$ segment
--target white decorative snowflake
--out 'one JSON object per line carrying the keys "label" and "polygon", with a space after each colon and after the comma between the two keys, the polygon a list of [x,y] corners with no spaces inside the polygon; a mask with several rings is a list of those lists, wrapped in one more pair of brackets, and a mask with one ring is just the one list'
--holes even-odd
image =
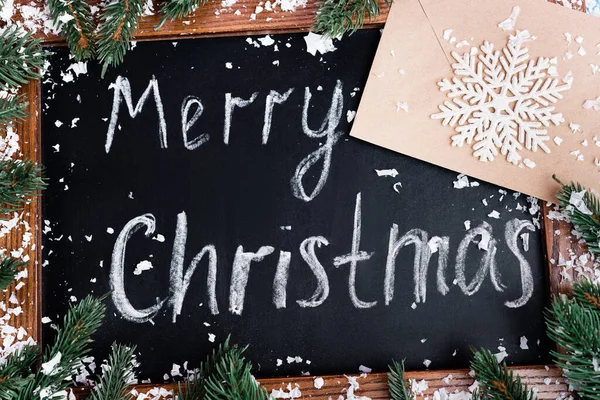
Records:
{"label": "white decorative snowflake", "polygon": [[[552,123],[558,126],[564,119],[561,113],[554,113],[555,107],[552,105],[562,98],[561,92],[571,88],[571,81],[566,79],[564,84],[548,74],[554,60],[542,57],[528,62],[529,56],[528,49],[521,44],[509,42],[504,49],[494,51],[494,45],[486,42],[480,47],[481,53],[475,48],[462,56],[453,51],[452,55],[457,62],[452,65],[456,76],[451,81],[447,79],[438,82],[441,91],[446,92],[450,100],[439,106],[441,112],[431,116],[432,119],[441,119],[444,126],[449,125],[455,128],[457,134],[452,136],[452,145],[461,147],[465,143],[473,146],[473,155],[483,162],[493,161],[499,150],[508,161],[516,165],[522,158],[519,152],[525,146],[527,150],[535,151],[540,148],[547,153],[551,151],[545,143],[549,139],[546,128]],[[553,75],[556,68],[552,66]]]}

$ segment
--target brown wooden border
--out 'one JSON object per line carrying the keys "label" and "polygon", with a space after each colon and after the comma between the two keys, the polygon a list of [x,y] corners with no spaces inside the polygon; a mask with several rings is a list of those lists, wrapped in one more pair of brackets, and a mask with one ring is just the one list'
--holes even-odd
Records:
{"label": "brown wooden border", "polygon": [[[221,11],[219,16],[214,15],[216,10],[221,10],[220,1],[211,0],[207,5],[199,8],[192,16],[184,19],[189,25],[179,21],[167,22],[160,31],[153,30],[159,20],[157,15],[145,17],[136,32],[136,40],[178,39],[200,37],[296,32],[309,30],[312,25],[316,8],[316,0],[309,0],[309,4],[293,13],[262,11],[253,22],[249,18],[259,1],[240,0],[229,10]],[[41,272],[42,268],[41,245],[41,229],[42,225],[41,202],[35,201],[25,206],[24,219],[30,225],[33,236],[28,252],[30,261],[27,267],[29,277],[16,295],[23,309],[23,313],[10,319],[10,323],[16,327],[23,326],[35,340],[41,341]],[[23,93],[29,101],[29,118],[18,126],[23,156],[40,162],[41,149],[41,84],[37,82],[24,86]],[[269,390],[283,388],[289,383],[301,389],[303,397],[319,400],[336,399],[349,387],[346,376],[324,376],[325,386],[318,390],[314,388],[312,377],[260,379]],[[528,383],[536,387],[540,399],[554,399],[568,390],[558,368],[541,366],[519,367],[513,369]],[[573,228],[568,224],[546,218],[551,206],[544,204],[542,208],[544,237],[547,259],[558,260],[559,254],[568,255],[570,250],[577,254],[583,250],[578,244],[570,241],[568,233]],[[450,392],[457,390],[467,390],[473,381],[466,370],[406,372],[407,379],[428,380],[429,388],[424,394],[432,395],[435,390],[445,387]],[[361,386],[356,394],[374,399],[389,399],[386,374],[374,373],[357,379]],[[570,284],[561,283],[560,270],[548,261],[550,294],[569,293]],[[19,247],[23,230],[18,229],[5,237],[0,243],[5,248],[14,249]],[[388,10],[380,0],[382,15],[367,24],[369,28],[382,27],[386,20]],[[46,45],[64,45],[64,41],[57,36],[38,34]],[[175,388],[174,384],[158,385],[136,385],[136,390],[144,392],[155,387]],[[15,290],[14,283],[3,295],[3,301],[8,304],[8,299]],[[86,398],[87,389],[78,387],[75,391],[78,399]],[[448,385],[441,380],[451,374],[453,378]],[[16,0],[15,4],[30,4],[31,0]],[[578,9],[585,12],[585,0]],[[234,15],[236,9],[242,10],[242,15]],[[43,4],[43,0],[33,0],[38,4]],[[95,4],[100,0],[89,0]],[[395,0],[400,1],[417,1],[413,0]]]}

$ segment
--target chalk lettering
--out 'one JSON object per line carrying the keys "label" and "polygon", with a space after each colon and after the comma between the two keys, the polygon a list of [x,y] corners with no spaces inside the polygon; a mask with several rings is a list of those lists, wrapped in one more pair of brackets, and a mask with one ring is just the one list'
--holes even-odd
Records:
{"label": "chalk lettering", "polygon": [[[343,132],[335,132],[340,121],[343,110],[343,103],[342,82],[338,80],[332,96],[331,106],[319,129],[315,131],[309,128],[308,123],[308,111],[312,95],[308,87],[305,88],[305,95],[302,118],[302,126],[304,134],[312,138],[321,138],[326,137],[325,143],[321,145],[318,149],[308,155],[299,163],[291,180],[292,191],[295,197],[306,202],[313,200],[320,192],[323,188],[327,180],[331,164],[333,148],[343,134]],[[303,176],[320,160],[322,160],[322,167],[320,176],[316,185],[310,194],[307,194],[303,184]]]}
{"label": "chalk lettering", "polygon": [[315,244],[319,247],[322,245],[328,246],[329,244],[328,240],[321,236],[314,236],[304,239],[300,245],[300,252],[303,259],[310,268],[317,279],[317,287],[311,297],[305,300],[296,300],[300,307],[316,307],[322,304],[327,299],[330,290],[328,276],[323,266],[318,259],[315,253]]}
{"label": "chalk lettering", "polygon": [[171,261],[170,274],[170,295],[169,304],[173,307],[172,322],[175,323],[177,316],[181,314],[183,302],[193,276],[198,264],[206,254],[208,258],[207,295],[209,299],[209,307],[211,314],[215,315],[219,314],[216,293],[217,253],[214,245],[207,245],[193,258],[184,276],[183,269],[186,242],[187,238],[187,217],[185,212],[181,212],[177,217],[177,223]]}
{"label": "chalk lettering", "polygon": [[[193,150],[205,143],[210,139],[210,135],[206,133],[201,134],[191,141],[188,138],[188,133],[192,126],[195,124],[202,114],[204,109],[201,101],[198,97],[192,96],[188,96],[183,101],[181,109],[181,121],[183,142],[186,149]],[[190,110],[194,104],[197,106],[192,117],[188,120],[188,115]]]}
{"label": "chalk lettering", "polygon": [[134,108],[129,79],[118,76],[115,82],[108,87],[114,90],[112,110],[106,137],[105,150],[107,154],[110,151],[118,121],[119,111],[122,99],[124,98],[130,117],[134,118],[142,111],[143,107],[151,92],[153,93],[154,98],[159,120],[159,136],[161,148],[167,148],[167,127],[161,98],[158,83],[154,75]]}
{"label": "chalk lettering", "polygon": [[251,262],[260,262],[268,255],[274,252],[274,248],[271,246],[263,246],[256,252],[244,252],[243,246],[238,246],[233,262],[229,301],[229,311],[234,314],[241,315],[243,310],[245,297],[245,291],[248,279]]}
{"label": "chalk lettering", "polygon": [[254,92],[248,100],[245,100],[239,97],[232,97],[231,93],[225,93],[225,117],[223,138],[225,144],[229,144],[230,131],[231,127],[231,122],[233,111],[235,107],[242,108],[246,107],[252,103],[256,98],[259,92]]}
{"label": "chalk lettering", "polygon": [[134,218],[126,224],[118,236],[113,249],[110,274],[109,278],[110,282],[112,300],[116,308],[126,320],[139,323],[147,322],[155,316],[161,308],[165,300],[161,300],[157,299],[157,303],[150,307],[140,310],[135,309],[130,302],[125,292],[124,281],[124,272],[126,245],[131,236],[143,227],[146,226],[145,236],[149,237],[154,233],[156,225],[156,218],[151,214],[145,214]]}
{"label": "chalk lettering", "polygon": [[[483,222],[482,224],[475,228],[469,230],[459,245],[456,260],[455,270],[457,283],[464,294],[470,296],[478,291],[490,269],[496,252],[496,240],[492,238],[492,228],[487,222]],[[486,244],[479,247],[484,251],[479,264],[479,268],[471,282],[467,286],[465,273],[466,265],[466,258],[469,245],[477,236],[481,236],[481,242]],[[492,280],[494,280],[494,274],[492,274]],[[498,286],[495,282],[493,286]]]}
{"label": "chalk lettering", "polygon": [[263,145],[267,144],[269,138],[271,127],[273,111],[275,104],[283,104],[288,98],[294,89],[290,88],[288,91],[283,94],[281,94],[273,90],[267,95],[266,100],[264,119],[262,134],[262,143]]}
{"label": "chalk lettering", "polygon": [[290,263],[291,261],[291,253],[286,251],[280,251],[280,255],[273,283],[273,303],[277,309],[286,308],[287,294],[287,289],[286,289],[288,280]]}
{"label": "chalk lettering", "polygon": [[364,261],[370,259],[374,253],[369,253],[359,250],[360,246],[361,226],[361,193],[359,192],[356,197],[356,201],[354,217],[353,232],[351,252],[345,255],[335,257],[333,262],[335,267],[337,268],[345,264],[350,264],[349,280],[348,282],[349,292],[353,305],[357,308],[369,308],[376,305],[378,301],[366,302],[359,299],[356,293],[356,286],[355,286],[357,270],[357,265],[359,261]]}
{"label": "chalk lettering", "polygon": [[521,307],[527,303],[533,294],[534,287],[532,271],[528,262],[519,250],[517,241],[519,233],[524,229],[534,232],[536,227],[528,220],[519,220],[515,218],[507,223],[505,229],[505,239],[508,246],[512,253],[516,256],[519,261],[521,274],[522,295],[518,300],[504,302],[506,306],[512,308],[517,308]]}

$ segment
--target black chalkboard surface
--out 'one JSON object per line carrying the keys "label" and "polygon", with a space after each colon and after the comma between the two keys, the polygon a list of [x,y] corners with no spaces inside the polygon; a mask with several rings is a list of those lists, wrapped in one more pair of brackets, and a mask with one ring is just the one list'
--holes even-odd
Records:
{"label": "black chalkboard surface", "polygon": [[[174,363],[192,368],[217,344],[230,335],[234,342],[249,345],[248,355],[257,367],[257,376],[356,372],[361,364],[380,371],[393,359],[405,359],[409,369],[467,367],[470,345],[506,349],[509,364],[537,364],[544,361],[549,346],[544,335],[542,310],[548,296],[536,201],[495,186],[461,178],[457,174],[350,138],[348,134],[379,38],[379,30],[365,30],[335,43],[336,51],[314,56],[306,52],[305,34],[271,36],[274,41],[235,37],[169,42],[139,43],[121,67],[100,79],[98,66],[88,64],[88,74],[75,75],[66,49],[56,49],[43,84],[43,158],[50,184],[43,198],[44,239],[43,314],[56,322],[70,303],[90,293],[101,295],[109,292],[107,321],[96,338],[94,357],[101,361],[114,341],[136,344],[141,364],[139,376],[161,382]],[[46,324],[44,341],[55,333],[50,324]]]}

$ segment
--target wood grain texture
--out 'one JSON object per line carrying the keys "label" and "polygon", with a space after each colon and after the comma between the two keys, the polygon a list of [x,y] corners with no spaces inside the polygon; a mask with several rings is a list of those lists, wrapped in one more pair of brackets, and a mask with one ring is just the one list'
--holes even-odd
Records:
{"label": "wood grain texture", "polygon": [[[313,377],[283,378],[263,379],[259,380],[270,392],[274,389],[282,389],[285,393],[288,383],[292,388],[297,385],[302,394],[301,399],[324,400],[337,400],[340,396],[344,396],[349,386],[348,378],[344,375],[324,376],[324,386],[320,389],[315,389]],[[567,387],[559,369],[552,367],[547,370],[544,366],[512,368],[516,373],[523,378],[524,382],[537,389],[539,400],[554,400],[562,394],[567,392]],[[474,379],[468,375],[468,370],[463,369],[459,370],[451,370],[407,372],[406,379],[426,380],[429,387],[422,395],[431,397],[435,391],[444,387],[449,394],[458,391],[469,391],[469,386],[473,385]],[[361,378],[353,374],[360,386],[355,395],[368,397],[374,400],[390,399],[387,383],[387,373],[373,373]],[[136,385],[137,393],[145,393],[159,386],[149,384]],[[74,390],[77,400],[85,399],[90,392],[86,389],[79,388]],[[161,386],[168,390],[177,389],[174,384]],[[450,375],[453,375],[448,384],[442,380]],[[419,395],[419,399],[425,398]],[[545,379],[548,384],[544,383]]]}
{"label": "wood grain texture", "polygon": [[[22,223],[0,239],[0,248],[5,249],[9,252],[22,248],[24,235],[31,233],[31,240],[29,245],[22,254],[29,256],[29,263],[21,269],[27,269],[28,278],[15,281],[2,295],[1,301],[7,305],[9,311],[19,306],[23,309],[21,314],[9,312],[10,318],[7,323],[17,328],[22,327],[26,329],[28,334],[36,341],[41,338],[41,252],[38,244],[41,243],[41,234],[39,222],[41,218],[41,202],[40,198],[35,198],[20,211]],[[41,146],[39,133],[40,129],[40,95],[41,87],[39,82],[34,82],[23,87],[21,92],[29,100],[28,111],[29,117],[24,122],[17,124],[17,132],[20,138],[19,142],[21,149],[20,157],[28,158],[40,163]],[[9,300],[13,293],[18,300],[18,305]],[[6,310],[2,310],[0,314],[4,316]],[[21,288],[16,290],[17,284]]]}
{"label": "wood grain texture", "polygon": [[[140,20],[138,29],[135,33],[136,40],[151,40],[185,38],[190,38],[202,36],[220,36],[296,32],[310,30],[313,24],[317,7],[317,0],[309,0],[306,7],[300,7],[294,12],[285,12],[276,7],[276,11],[270,12],[265,10],[257,14],[255,20],[250,19],[258,4],[264,4],[264,0],[239,0],[232,6],[228,8],[221,7],[221,0],[209,0],[206,5],[200,7],[192,14],[182,20],[172,21],[167,21],[160,30],[154,30],[160,20],[158,12],[161,2],[155,1],[155,15],[145,17]],[[383,0],[378,0],[382,15],[366,23],[365,27],[382,27],[387,19],[388,9]],[[46,44],[53,44],[64,45],[63,39],[55,35],[44,35],[38,34]],[[15,0],[15,4],[43,4],[43,0]],[[572,7],[580,11],[585,11],[585,0]],[[553,3],[562,4],[562,0],[547,0]],[[91,0],[90,4],[97,5],[100,0]],[[240,11],[238,16],[235,11]]]}

